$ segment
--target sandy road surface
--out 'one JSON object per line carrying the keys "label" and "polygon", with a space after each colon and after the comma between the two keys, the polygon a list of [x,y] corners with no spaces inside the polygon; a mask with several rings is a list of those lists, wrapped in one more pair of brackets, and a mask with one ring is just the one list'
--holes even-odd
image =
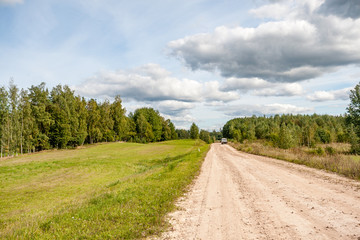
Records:
{"label": "sandy road surface", "polygon": [[170,231],[163,234],[160,239],[275,239],[360,239],[360,183],[329,173],[273,159],[251,155],[239,152],[227,145],[213,144],[205,160],[200,174],[188,194],[178,202],[180,210],[170,214],[170,221],[173,227]]}

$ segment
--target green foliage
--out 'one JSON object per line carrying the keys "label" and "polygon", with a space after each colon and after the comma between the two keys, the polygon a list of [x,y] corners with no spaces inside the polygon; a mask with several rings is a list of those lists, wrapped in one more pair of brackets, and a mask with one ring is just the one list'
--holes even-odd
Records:
{"label": "green foliage", "polygon": [[350,97],[350,103],[348,107],[347,108],[348,116],[348,121],[349,121],[355,125],[353,126],[360,126],[360,84],[357,84],[354,89],[350,91],[350,94],[349,99]]}
{"label": "green foliage", "polygon": [[183,129],[176,129],[176,133],[177,133],[179,139],[190,139],[190,131]]}
{"label": "green foliage", "polygon": [[323,148],[321,147],[317,147],[315,153],[316,151],[316,154],[320,156],[324,155],[325,152]]}
{"label": "green foliage", "polygon": [[278,115],[267,117],[249,117],[232,119],[225,124],[222,131],[224,137],[238,141],[238,142],[258,140],[264,140],[268,141],[273,145],[285,149],[300,146],[314,147],[318,144],[336,142],[347,142],[351,141],[347,132],[346,118],[342,116],[319,115],[315,114],[313,115]]}
{"label": "green foliage", "polygon": [[280,126],[280,131],[278,143],[278,147],[284,149],[288,149],[292,147],[293,147],[293,140],[292,135],[288,126],[287,127],[285,123],[282,123],[281,128]]}
{"label": "green foliage", "polygon": [[199,138],[205,142],[209,144],[210,142],[211,144],[212,140],[210,136],[210,133],[208,131],[204,130],[200,130]]}
{"label": "green foliage", "polygon": [[325,148],[325,152],[329,155],[335,155],[336,153],[336,149],[330,146],[328,146]]}
{"label": "green foliage", "polygon": [[177,139],[178,135],[172,122],[161,117],[158,111],[151,108],[144,108],[138,109],[128,117],[125,115],[126,111],[122,106],[121,96],[116,96],[112,104],[107,100],[100,102],[94,99],[87,100],[75,94],[68,86],[57,85],[50,92],[43,83],[37,86],[32,86],[27,90],[19,90],[11,80],[8,91],[4,87],[0,87],[0,143],[1,151],[0,157],[7,156],[13,156],[27,152],[33,152],[53,148],[59,149],[80,146],[86,143],[110,142],[115,141],[133,141],[145,143]]}
{"label": "green foliage", "polygon": [[348,133],[351,145],[351,153],[356,154],[360,154],[360,144],[359,140],[360,134],[360,83],[356,85],[354,89],[350,91],[350,103],[347,109],[348,114],[347,119],[347,120],[349,124],[349,128]]}
{"label": "green foliage", "polygon": [[190,138],[193,139],[198,139],[199,137],[199,130],[198,126],[194,123],[193,122],[190,128]]}

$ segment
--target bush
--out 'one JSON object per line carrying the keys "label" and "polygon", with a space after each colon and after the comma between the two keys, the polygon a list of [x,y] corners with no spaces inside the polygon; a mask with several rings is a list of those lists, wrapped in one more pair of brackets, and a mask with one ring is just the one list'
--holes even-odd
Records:
{"label": "bush", "polygon": [[330,155],[332,155],[336,154],[336,152],[335,148],[331,147],[332,146],[328,146],[325,148],[325,152]]}
{"label": "bush", "polygon": [[316,150],[316,154],[322,156],[320,155],[324,155],[325,152],[323,148],[322,147],[318,147]]}
{"label": "bush", "polygon": [[351,153],[356,155],[360,155],[360,144],[356,143],[357,144],[352,144],[351,147],[350,151]]}

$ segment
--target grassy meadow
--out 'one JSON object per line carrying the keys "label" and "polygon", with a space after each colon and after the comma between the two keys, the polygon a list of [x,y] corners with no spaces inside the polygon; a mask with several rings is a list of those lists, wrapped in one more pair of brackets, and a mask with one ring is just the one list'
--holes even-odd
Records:
{"label": "grassy meadow", "polygon": [[140,238],[161,232],[166,227],[165,214],[174,209],[174,200],[181,195],[198,171],[209,146],[201,141],[183,140],[147,144],[125,143],[116,143],[100,144],[73,150],[56,150],[0,160],[0,239],[132,239]]}
{"label": "grassy meadow", "polygon": [[342,143],[318,144],[316,148],[300,147],[296,147],[288,149],[283,149],[275,147],[270,143],[265,141],[258,140],[256,141],[246,141],[242,143],[235,142],[229,143],[238,150],[253,154],[265,156],[287,161],[305,165],[311,167],[326,170],[337,173],[350,178],[360,180],[360,156],[349,154],[350,150],[350,144]]}

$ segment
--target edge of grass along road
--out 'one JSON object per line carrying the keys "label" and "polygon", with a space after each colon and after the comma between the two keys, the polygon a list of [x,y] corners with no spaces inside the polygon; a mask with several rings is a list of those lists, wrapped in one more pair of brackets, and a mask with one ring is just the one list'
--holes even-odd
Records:
{"label": "edge of grass along road", "polygon": [[0,238],[7,239],[128,239],[143,238],[150,235],[159,233],[167,227],[166,214],[175,208],[174,201],[185,192],[186,187],[198,173],[202,162],[210,146],[199,140],[176,140],[165,142],[147,144],[125,143],[113,143],[96,145],[74,150],[57,150],[13,158],[0,161]]}

